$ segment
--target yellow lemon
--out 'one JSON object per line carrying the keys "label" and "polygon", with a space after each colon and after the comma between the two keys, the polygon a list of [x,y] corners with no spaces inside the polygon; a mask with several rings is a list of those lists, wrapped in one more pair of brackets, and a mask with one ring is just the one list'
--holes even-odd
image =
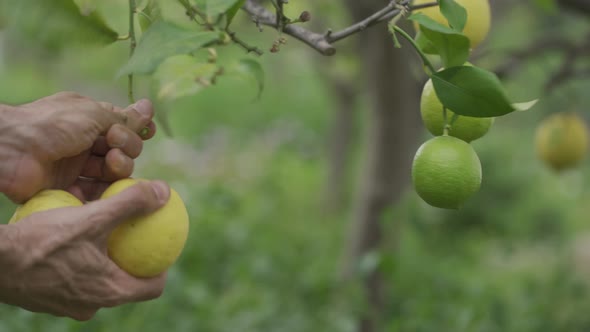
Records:
{"label": "yellow lemon", "polygon": [[[108,254],[117,265],[130,274],[139,277],[152,277],[160,274],[165,271],[177,260],[183,249],[188,236],[189,218],[184,202],[175,190],[171,189],[169,201],[160,209],[148,215],[128,220],[124,222],[113,231],[108,240]],[[142,180],[130,179],[119,180],[110,185],[100,198],[106,198],[114,195],[135,184]]]}
{"label": "yellow lemon", "polygon": [[559,171],[574,167],[580,163],[586,155],[588,147],[588,129],[583,119],[575,113],[570,113],[565,112],[554,114],[543,120],[537,128],[535,138],[535,144],[538,157],[554,170]]}
{"label": "yellow lemon", "polygon": [[83,204],[79,199],[67,191],[59,190],[43,190],[36,194],[30,199],[22,205],[18,206],[8,223],[14,223],[34,213],[58,208],[76,206],[82,206]]}
{"label": "yellow lemon", "polygon": [[482,178],[482,172],[480,160],[471,145],[460,139],[449,136],[438,136],[424,143],[418,150],[413,161],[412,170],[412,182],[417,193],[425,202],[435,207],[449,209],[458,209],[465,201],[480,189]]}
{"label": "yellow lemon", "polygon": [[[445,123],[443,113],[443,106],[437,96],[432,84],[432,80],[428,80],[423,89],[420,104],[421,117],[425,126],[431,134],[438,136],[442,136]],[[486,134],[494,123],[494,118],[479,118],[463,116],[458,116],[452,124],[449,130],[449,135],[463,140],[469,142],[480,138]],[[451,110],[447,110],[447,121],[450,123],[453,118],[454,114]]]}
{"label": "yellow lemon", "polygon": [[[491,23],[491,14],[490,5],[488,0],[454,0],[466,9],[468,17],[463,33],[469,38],[472,49],[478,46],[486,37],[489,32]],[[448,23],[446,19],[442,14],[438,6],[417,10],[414,12],[421,13],[448,27]],[[430,3],[434,2],[431,0],[414,0],[413,4],[416,5]]]}

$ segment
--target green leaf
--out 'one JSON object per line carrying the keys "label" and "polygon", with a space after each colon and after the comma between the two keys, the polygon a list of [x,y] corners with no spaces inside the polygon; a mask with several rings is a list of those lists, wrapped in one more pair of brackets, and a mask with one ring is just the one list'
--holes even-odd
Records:
{"label": "green leaf", "polygon": [[262,92],[264,88],[265,81],[265,77],[263,68],[257,61],[250,59],[242,59],[229,66],[227,73],[232,74],[247,80],[253,80],[257,83],[258,91],[257,98],[260,98]]}
{"label": "green leaf", "polygon": [[539,99],[537,99],[527,102],[517,103],[513,103],[512,106],[518,111],[527,111],[533,107],[538,103]]}
{"label": "green leaf", "polygon": [[504,115],[516,111],[509,101],[501,83],[495,74],[480,68],[472,66],[460,66],[449,68],[433,74],[432,79],[436,94],[445,107],[460,115],[475,117],[495,117]]}
{"label": "green leaf", "polygon": [[35,0],[21,0],[6,7],[10,12],[6,13],[7,25],[11,26],[47,47],[57,48],[67,44],[95,44],[104,45],[117,41],[118,33],[109,27],[99,13],[87,7],[83,13],[73,0],[55,0],[51,1]]}
{"label": "green leaf", "polygon": [[201,31],[187,30],[164,21],[160,21],[153,24],[145,33],[142,37],[133,55],[124,67],[120,69],[118,76],[134,73],[139,74],[148,74],[154,71],[162,61],[171,56],[179,54],[186,54],[197,50],[217,40],[219,33],[210,31]]}
{"label": "green leaf", "polygon": [[207,16],[212,17],[225,13],[229,10],[233,8],[237,3],[242,2],[241,0],[207,0],[206,5],[206,10]]}
{"label": "green leaf", "polygon": [[413,20],[420,24],[420,30],[427,39],[431,42],[432,46],[441,57],[444,67],[448,68],[463,65],[468,59],[470,52],[470,40],[463,34],[443,25],[420,13],[411,15],[409,19]]}
{"label": "green leaf", "polygon": [[205,62],[200,62],[194,57],[187,55],[178,55],[166,59],[158,68],[154,75],[154,78],[158,84],[157,95],[158,99],[175,99],[195,94],[212,84],[214,79],[219,73],[219,68],[216,64]]}
{"label": "green leaf", "polygon": [[437,50],[429,39],[425,37],[423,32],[419,30],[418,31],[416,35],[415,40],[416,43],[424,53],[429,54],[438,54]]}
{"label": "green leaf", "polygon": [[555,0],[534,0],[535,4],[540,8],[545,11],[549,13],[557,13],[558,11],[558,6]]}
{"label": "green leaf", "polygon": [[467,12],[465,8],[453,0],[439,0],[441,13],[444,15],[448,22],[450,27],[459,32],[462,32],[464,28],[467,21]]}
{"label": "green leaf", "polygon": [[148,0],[146,6],[139,13],[138,18],[141,29],[144,31],[148,30],[153,23],[162,19],[162,14],[160,6],[157,0]]}
{"label": "green leaf", "polygon": [[227,22],[226,23],[226,27],[230,27],[229,26],[233,20],[233,19],[242,6],[244,5],[245,1],[246,0],[238,0],[232,7],[227,10],[226,14],[226,18]]}

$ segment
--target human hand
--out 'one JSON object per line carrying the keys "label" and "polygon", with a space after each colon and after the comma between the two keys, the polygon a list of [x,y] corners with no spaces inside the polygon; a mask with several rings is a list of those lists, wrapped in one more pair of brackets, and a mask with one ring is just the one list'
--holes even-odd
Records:
{"label": "human hand", "polygon": [[14,224],[0,226],[0,267],[2,271],[0,275],[0,302],[18,306],[30,311],[68,317],[78,320],[90,320],[100,308],[111,307],[131,302],[143,301],[159,297],[163,291],[165,283],[165,274],[154,278],[144,279],[133,277],[122,270],[107,257],[107,240],[113,229],[126,220],[155,211],[166,203],[170,194],[170,188],[162,181],[150,181],[137,184],[112,197],[91,202],[80,207],[62,208],[50,210],[33,214]]}
{"label": "human hand", "polygon": [[[0,189],[8,198],[18,203],[25,201],[41,189],[67,189],[77,185],[80,176],[100,181],[109,182],[130,176],[133,170],[134,160],[142,151],[142,139],[149,139],[154,135],[156,127],[152,121],[154,113],[151,103],[147,100],[141,100],[125,109],[118,108],[109,103],[96,101],[71,92],[62,92],[36,101],[32,103],[10,108],[4,115],[0,140],[0,155],[4,161],[0,168]],[[149,128],[142,138],[138,133],[144,128]]]}

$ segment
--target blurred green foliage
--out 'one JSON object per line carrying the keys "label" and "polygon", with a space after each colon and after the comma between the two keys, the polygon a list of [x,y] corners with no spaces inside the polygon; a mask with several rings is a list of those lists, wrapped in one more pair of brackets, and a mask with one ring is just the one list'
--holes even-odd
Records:
{"label": "blurred green foliage", "polygon": [[[147,144],[136,168],[138,176],[165,179],[180,192],[187,204],[192,221],[188,244],[179,262],[170,271],[166,293],[158,300],[101,310],[93,321],[84,323],[28,312],[8,306],[0,306],[0,332],[114,331],[285,332],[355,332],[356,316],[365,309],[358,285],[340,281],[338,274],[350,220],[352,202],[336,213],[328,213],[323,206],[326,165],[326,144],[330,115],[335,103],[313,64],[318,58],[302,45],[292,41],[276,56],[265,55],[261,60],[266,72],[267,87],[259,100],[253,102],[257,87],[239,80],[223,80],[195,95],[162,105],[157,112],[167,112],[174,137],[167,137],[161,132]],[[574,108],[587,115],[590,82],[576,81],[544,96],[539,85],[559,59],[554,55],[525,63],[507,84],[511,95],[520,100],[544,97],[534,110],[498,119],[489,135],[473,144],[483,164],[483,188],[462,210],[449,212],[428,207],[411,191],[383,220],[387,239],[383,250],[364,260],[361,269],[380,268],[386,276],[388,300],[386,331],[460,331],[502,332],[589,331],[590,235],[586,207],[590,199],[590,191],[586,189],[590,176],[587,160],[580,169],[562,174],[552,173],[534,157],[533,138],[535,125],[548,113]],[[62,90],[75,90],[92,97],[126,104],[126,81],[113,79],[127,58],[127,45],[117,43],[106,48],[70,47],[54,55],[14,31],[0,32],[0,102],[19,104]],[[589,26],[567,16],[549,18],[523,4],[497,23],[489,49],[528,44],[549,23],[559,22],[557,30],[572,39]],[[247,36],[260,45],[271,45],[273,36],[259,36],[242,17]],[[0,217],[7,221],[15,206],[1,198]],[[495,54],[477,61],[479,65],[493,67],[503,58]],[[238,47],[225,48],[219,57],[235,57],[243,55]],[[138,96],[149,96],[149,84],[139,79]],[[119,29],[116,16],[104,18]],[[365,112],[368,104],[363,101],[358,111]]]}

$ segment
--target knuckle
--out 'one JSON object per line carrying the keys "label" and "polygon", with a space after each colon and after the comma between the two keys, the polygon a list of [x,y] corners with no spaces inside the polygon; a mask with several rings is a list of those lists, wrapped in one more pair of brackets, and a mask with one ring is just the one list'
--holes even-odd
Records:
{"label": "knuckle", "polygon": [[114,105],[112,103],[108,102],[99,102],[99,105],[106,110],[110,111],[114,110]]}
{"label": "knuckle", "polygon": [[84,98],[79,93],[72,91],[62,91],[54,94],[53,97],[58,98]]}
{"label": "knuckle", "polygon": [[162,296],[164,292],[164,287],[161,285],[151,285],[150,287],[142,289],[141,291],[137,293],[134,297],[137,301],[147,301],[151,300],[156,299]]}
{"label": "knuckle", "polygon": [[84,310],[80,311],[70,314],[70,317],[75,320],[80,321],[82,322],[91,320],[96,314],[97,310],[93,309],[89,310]]}
{"label": "knuckle", "polygon": [[164,292],[164,286],[162,285],[158,285],[157,287],[153,287],[147,294],[150,299],[154,299],[158,298],[162,296]]}
{"label": "knuckle", "polygon": [[150,208],[155,200],[155,194],[150,186],[148,182],[141,182],[127,189],[131,191],[130,199],[128,203],[135,210],[142,211]]}
{"label": "knuckle", "polygon": [[125,302],[122,297],[123,296],[113,296],[108,298],[107,298],[102,301],[101,306],[106,308],[110,308],[118,306],[124,304]]}

